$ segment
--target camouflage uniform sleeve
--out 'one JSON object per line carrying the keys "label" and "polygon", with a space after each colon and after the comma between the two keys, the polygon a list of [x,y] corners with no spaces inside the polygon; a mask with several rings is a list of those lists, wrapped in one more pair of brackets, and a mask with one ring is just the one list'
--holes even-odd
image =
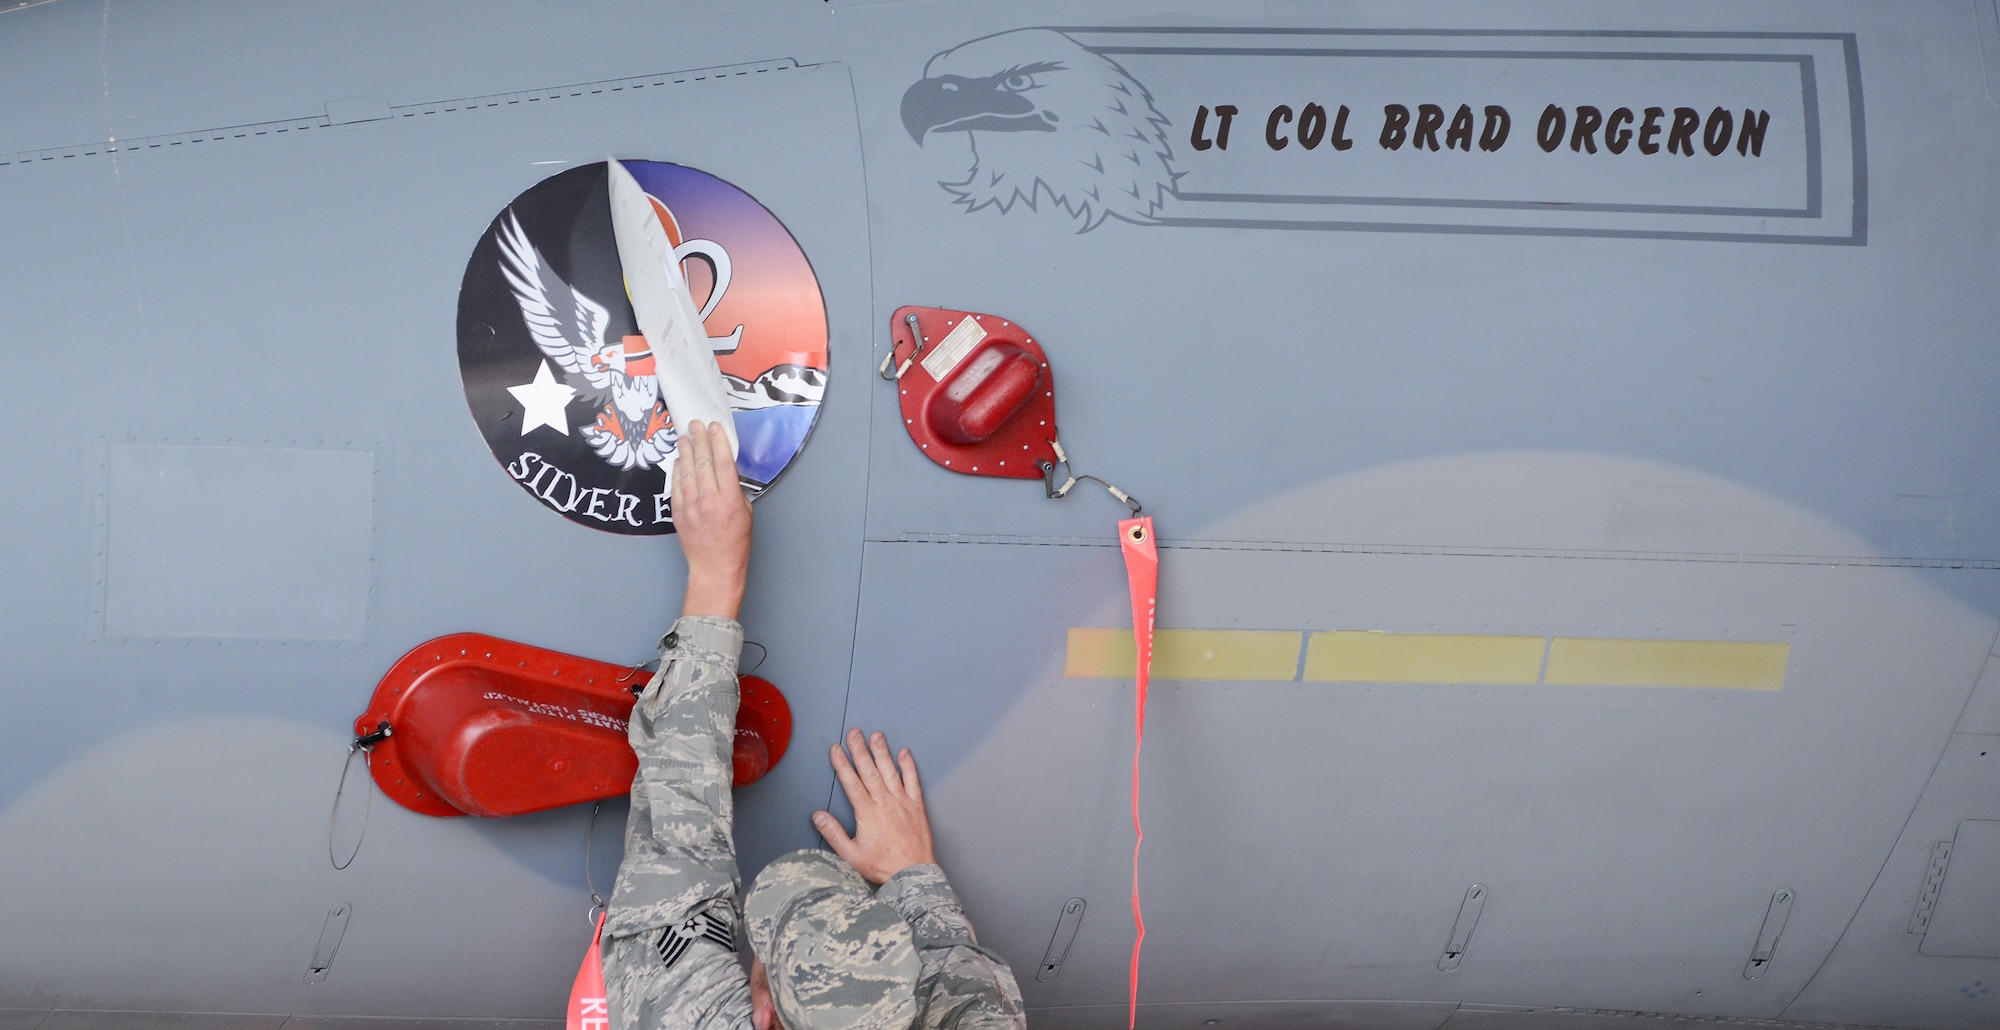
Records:
{"label": "camouflage uniform sleeve", "polygon": [[877,897],[890,903],[913,928],[922,968],[918,989],[919,1016],[914,1026],[920,1030],[971,1030],[975,1028],[1026,1028],[1023,999],[1010,968],[1003,958],[979,946],[958,897],[938,865],[926,864],[908,867],[891,877],[877,892]]}
{"label": "camouflage uniform sleeve", "polygon": [[727,925],[729,935],[741,938],[740,883],[733,842],[732,757],[739,692],[736,671],[743,633],[737,621],[715,617],[683,616],[660,641],[661,668],[642,692],[632,714],[627,735],[640,763],[632,790],[624,853],[609,906],[602,946],[612,1030],[750,1026],[747,975],[734,954],[709,941],[695,941],[669,967],[663,960],[659,942],[691,917],[704,912]]}

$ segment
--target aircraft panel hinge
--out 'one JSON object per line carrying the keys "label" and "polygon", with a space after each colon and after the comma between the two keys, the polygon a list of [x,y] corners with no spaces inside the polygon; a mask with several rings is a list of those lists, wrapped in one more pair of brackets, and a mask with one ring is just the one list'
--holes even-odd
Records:
{"label": "aircraft panel hinge", "polygon": [[1448,943],[1438,963],[1439,971],[1450,971],[1456,969],[1460,964],[1483,908],[1488,891],[1483,885],[1475,884],[1469,888],[1464,897]]}
{"label": "aircraft panel hinge", "polygon": [[1911,934],[1921,935],[1926,932],[1938,899],[1947,869],[1953,841],[1938,841],[1934,845],[1918,902],[1907,932]]}
{"label": "aircraft panel hinge", "polygon": [[1778,890],[1772,897],[1755,946],[1743,973],[1744,978],[1752,980],[1759,979],[1768,971],[1787,920],[1795,894],[1790,888]]}
{"label": "aircraft panel hinge", "polygon": [[1057,927],[1037,969],[1035,980],[1042,982],[1052,981],[1057,978],[1075,937],[1086,906],[1085,899],[1073,898],[1064,903]]}
{"label": "aircraft panel hinge", "polygon": [[308,984],[317,984],[325,981],[351,915],[351,905],[347,903],[337,903],[329,910],[304,981]]}

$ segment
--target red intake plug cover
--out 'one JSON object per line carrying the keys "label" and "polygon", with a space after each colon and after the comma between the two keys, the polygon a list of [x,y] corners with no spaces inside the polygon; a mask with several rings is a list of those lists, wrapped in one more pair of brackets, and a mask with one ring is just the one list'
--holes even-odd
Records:
{"label": "red intake plug cover", "polygon": [[[357,736],[375,735],[386,722],[390,734],[373,744],[369,770],[383,793],[407,808],[427,815],[519,815],[628,793],[638,766],[625,729],[639,689],[650,679],[645,672],[468,632],[433,639],[400,658],[379,683],[366,710],[354,723]],[[742,676],[733,765],[733,787],[754,783],[783,757],[793,731],[789,705],[773,685],[756,676]]]}
{"label": "red intake plug cover", "polygon": [[[997,316],[938,308],[905,306],[891,316],[892,367],[905,368],[897,383],[904,426],[927,457],[954,472],[1014,478],[1042,478],[1037,462],[1056,460],[1052,442],[1056,437],[1052,375],[1044,352],[1024,328]],[[917,319],[913,335],[909,317]]]}

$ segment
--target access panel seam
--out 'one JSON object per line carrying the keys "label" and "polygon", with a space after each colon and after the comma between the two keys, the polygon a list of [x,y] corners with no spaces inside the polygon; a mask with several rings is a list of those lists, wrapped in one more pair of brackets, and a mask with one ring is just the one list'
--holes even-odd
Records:
{"label": "access panel seam", "polygon": [[0,167],[23,167],[68,160],[173,149],[256,138],[288,136],[331,127],[522,106],[689,85],[797,71],[814,67],[786,58],[732,64],[401,105],[379,104],[375,112],[336,118],[325,112],[315,115],[121,139],[111,139],[64,146],[0,153]]}

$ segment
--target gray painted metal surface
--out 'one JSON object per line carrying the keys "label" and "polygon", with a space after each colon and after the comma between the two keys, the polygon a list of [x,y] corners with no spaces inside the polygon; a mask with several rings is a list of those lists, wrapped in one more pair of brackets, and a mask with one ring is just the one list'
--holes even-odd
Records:
{"label": "gray painted metal surface", "polygon": [[[672,542],[597,533],[544,511],[509,480],[468,415],[454,344],[456,289],[478,235],[509,200],[548,175],[611,155],[688,164],[743,188],[780,218],[813,264],[830,326],[828,391],[809,443],[757,508],[760,543],[744,621],[797,716],[792,755],[737,800],[744,871],[815,839],[804,817],[834,793],[821,755],[846,724],[882,728],[923,761],[941,851],[986,942],[1014,962],[1038,1026],[1112,1026],[1123,1016],[1132,685],[1081,660],[1074,632],[1128,625],[1109,501],[943,471],[918,452],[876,367],[898,305],[942,305],[1015,319],[1049,349],[1064,443],[1078,464],[1143,497],[1161,532],[1161,629],[1288,640],[1292,659],[1237,675],[1197,654],[1155,683],[1144,758],[1145,1025],[1625,1028],[1665,1015],[1957,1029],[2000,1024],[2000,959],[1962,956],[1995,887],[1979,828],[2000,799],[2000,403],[2000,25],[1991,2],[1259,6],[782,2],[745,10],[635,3],[164,5],[60,1],[0,10],[0,81],[16,99],[0,122],[0,285],[9,463],[0,619],[12,745],[0,753],[0,1027],[541,1025],[557,1011],[585,941],[587,806],[498,821],[427,819],[350,788],[332,819],[342,872],[327,863],[329,812],[351,721],[390,662],[423,639],[471,630],[620,663],[648,658],[684,575]],[[1584,151],[1582,110],[1678,104],[1772,112],[1760,157],[1740,135],[1655,155]],[[1327,673],[1323,656],[1357,630],[1390,641],[1541,649],[1524,676]],[[1564,675],[1558,651],[1613,641],[1687,658],[1760,644],[1776,671],[1722,686]],[[1030,76],[1041,129],[960,131],[939,98],[943,76]],[[1091,116],[1041,63],[1090,70],[1128,98],[1131,178],[1091,180],[1127,154],[1064,131]],[[1417,150],[1422,104],[1512,111],[1505,147]],[[1765,974],[1743,975],[1778,891],[1795,895]],[[1305,139],[1305,105],[1350,109],[1346,150]],[[331,907],[353,906],[323,983],[305,982]],[[590,875],[608,884],[623,806],[598,814]],[[1487,892],[1456,969],[1438,968],[1472,884]],[[1937,850],[1971,820],[1974,846],[1932,886]],[[1057,977],[1027,975],[1057,933],[1074,934]],[[1538,149],[1542,102],[1564,107],[1565,135]],[[1387,148],[1387,104],[1413,119]]]}

